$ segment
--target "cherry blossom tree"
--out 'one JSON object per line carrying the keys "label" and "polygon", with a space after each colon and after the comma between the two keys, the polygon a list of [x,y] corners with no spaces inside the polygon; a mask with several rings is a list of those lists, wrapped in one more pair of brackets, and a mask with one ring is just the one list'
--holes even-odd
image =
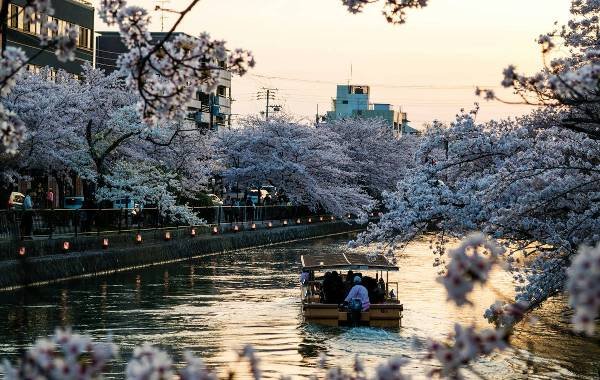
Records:
{"label": "cherry blossom tree", "polygon": [[448,236],[462,236],[476,229],[503,241],[508,249],[506,256],[509,263],[526,260],[527,266],[512,265],[517,283],[517,300],[525,302],[532,307],[544,301],[547,297],[563,290],[570,261],[580,244],[595,245],[600,239],[600,206],[599,200],[600,166],[600,143],[589,135],[562,128],[560,122],[562,114],[552,110],[543,110],[522,118],[478,124],[472,115],[464,114],[448,127],[436,123],[427,131],[417,153],[418,166],[399,182],[396,191],[389,194],[386,203],[389,210],[377,225],[370,226],[369,232],[358,240],[363,243],[379,240],[401,245],[424,233],[434,231],[438,233],[436,249],[438,265],[444,263],[445,244]]}
{"label": "cherry blossom tree", "polygon": [[[504,86],[513,88],[525,103],[547,106],[524,117],[480,124],[476,122],[476,112],[461,115],[448,127],[435,122],[429,129],[417,153],[418,167],[399,183],[396,191],[388,196],[387,202],[390,212],[359,241],[383,240],[402,244],[425,232],[434,231],[439,233],[435,247],[436,263],[444,264],[444,240],[448,235],[461,236],[473,230],[479,230],[504,242],[508,250],[507,258],[517,282],[517,303],[532,308],[563,289],[567,280],[567,270],[581,245],[595,246],[600,240],[600,204],[599,200],[600,166],[598,75],[598,19],[600,8],[596,0],[572,0],[572,17],[568,24],[557,31],[542,36],[539,40],[546,58],[559,40],[569,49],[569,56],[555,58],[539,73],[529,77],[517,74],[513,66],[505,70]],[[497,98],[491,91],[477,90],[489,99]],[[487,311],[492,316],[505,308],[496,306]]]}
{"label": "cherry blossom tree", "polygon": [[404,136],[400,139],[396,138],[390,126],[382,119],[360,118],[350,118],[319,124],[318,128],[332,130],[338,137],[339,143],[348,147],[348,154],[352,163],[352,170],[358,173],[356,180],[370,195],[380,199],[383,192],[394,190],[397,182],[407,170],[414,166],[414,155],[419,144],[417,136]]}
{"label": "cherry blossom tree", "polygon": [[277,118],[266,122],[253,117],[244,121],[243,128],[224,132],[221,139],[222,161],[226,169],[223,175],[231,182],[237,182],[243,185],[270,183],[283,190],[293,203],[306,205],[314,209],[321,207],[337,215],[353,214],[364,215],[373,207],[374,201],[361,187],[357,182],[358,174],[349,155],[348,146],[340,141],[340,137],[330,129],[301,124],[286,118]]}
{"label": "cherry blossom tree", "polygon": [[2,101],[3,107],[16,115],[27,128],[25,132],[25,139],[21,144],[21,148],[16,154],[0,153],[0,159],[3,177],[2,186],[6,186],[17,182],[19,178],[23,178],[30,175],[53,176],[58,179],[67,181],[72,173],[72,155],[64,153],[68,151],[76,151],[74,144],[78,141],[74,138],[73,125],[80,125],[83,117],[83,111],[78,93],[80,87],[79,82],[60,70],[53,81],[49,80],[49,70],[43,69],[39,75],[32,75],[28,74],[18,80],[17,85]]}
{"label": "cherry blossom tree", "polygon": [[15,182],[17,178],[33,175],[49,175],[67,180],[75,174],[83,180],[86,198],[100,202],[129,197],[143,203],[159,205],[164,215],[189,222],[199,222],[188,209],[179,205],[179,196],[184,195],[193,197],[203,188],[211,170],[212,138],[182,120],[175,120],[150,127],[142,121],[136,107],[137,97],[116,74],[107,75],[88,66],[84,68],[85,78],[79,82],[60,70],[55,81],[50,81],[45,70],[40,75],[29,74],[20,79],[15,89],[3,102],[6,108],[18,115],[27,125],[26,139],[17,155],[1,155],[0,160],[7,165],[0,170],[7,181]]}

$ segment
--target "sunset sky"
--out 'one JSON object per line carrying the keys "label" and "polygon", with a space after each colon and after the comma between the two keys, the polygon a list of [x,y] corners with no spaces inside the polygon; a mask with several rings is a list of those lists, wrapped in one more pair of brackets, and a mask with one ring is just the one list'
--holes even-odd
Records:
{"label": "sunset sky", "polygon": [[[178,30],[195,35],[207,30],[213,37],[226,40],[229,48],[239,47],[252,50],[258,64],[246,77],[233,79],[233,114],[254,114],[264,109],[264,101],[256,101],[256,92],[262,87],[278,88],[276,101],[290,114],[314,118],[318,106],[320,114],[331,109],[331,98],[335,96],[336,84],[354,83],[371,86],[371,102],[391,103],[407,113],[412,126],[417,128],[434,119],[450,121],[461,108],[470,109],[475,101],[481,102],[480,120],[520,114],[526,111],[525,107],[486,102],[473,95],[475,85],[497,87],[502,79],[502,69],[511,63],[526,73],[534,72],[543,65],[540,50],[535,41],[540,34],[553,30],[555,20],[563,24],[568,18],[569,0],[431,0],[427,8],[408,11],[407,24],[390,26],[381,15],[381,4],[370,5],[363,14],[351,15],[338,0],[202,0],[187,17]],[[158,2],[153,0],[130,0],[129,3],[152,9]],[[171,0],[166,6],[180,11],[191,0]],[[161,31],[160,12],[153,12],[153,31]],[[169,28],[177,17],[166,14],[165,29]],[[108,29],[97,18],[96,29],[100,31]],[[510,92],[497,89],[500,94],[510,98]]]}

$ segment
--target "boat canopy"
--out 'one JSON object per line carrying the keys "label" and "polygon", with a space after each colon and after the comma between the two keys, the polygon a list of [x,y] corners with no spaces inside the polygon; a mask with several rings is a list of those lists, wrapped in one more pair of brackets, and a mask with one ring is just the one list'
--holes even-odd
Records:
{"label": "boat canopy", "polygon": [[396,266],[391,264],[385,256],[381,255],[370,255],[357,253],[343,252],[329,253],[313,253],[301,256],[302,265],[302,269],[315,270],[376,270],[397,271],[400,269]]}

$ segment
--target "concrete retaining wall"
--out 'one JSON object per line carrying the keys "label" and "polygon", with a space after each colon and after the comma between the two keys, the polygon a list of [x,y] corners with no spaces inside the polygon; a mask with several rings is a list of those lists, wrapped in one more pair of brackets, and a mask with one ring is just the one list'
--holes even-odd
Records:
{"label": "concrete retaining wall", "polygon": [[0,290],[8,290],[20,287],[39,285],[74,278],[99,275],[146,266],[185,260],[205,255],[292,241],[345,233],[361,230],[362,226],[340,222],[330,222],[320,224],[284,227],[211,236],[202,236],[192,237],[182,234],[167,242],[154,240],[137,245],[123,246],[101,250],[33,257],[26,256],[22,258],[0,261]]}

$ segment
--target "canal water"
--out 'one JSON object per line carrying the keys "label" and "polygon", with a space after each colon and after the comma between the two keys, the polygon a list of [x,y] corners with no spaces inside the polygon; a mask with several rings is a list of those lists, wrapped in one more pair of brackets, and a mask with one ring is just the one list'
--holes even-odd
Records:
{"label": "canal water", "polygon": [[[301,313],[299,282],[300,255],[317,250],[332,252],[344,249],[348,237],[297,243],[204,258],[188,262],[142,269],[102,277],[71,281],[32,289],[0,294],[0,356],[13,360],[38,338],[51,334],[56,326],[72,326],[74,330],[102,339],[110,333],[121,349],[120,358],[109,369],[109,378],[123,378],[124,366],[135,346],[150,341],[171,352],[176,362],[181,362],[183,349],[187,349],[202,357],[211,368],[231,368],[242,374],[246,366],[235,363],[235,350],[251,343],[257,350],[265,378],[279,378],[280,374],[303,378],[316,372],[321,352],[329,356],[329,365],[336,363],[350,368],[357,353],[370,371],[382,360],[402,355],[411,361],[404,371],[421,379],[434,364],[424,359],[427,338],[443,339],[453,328],[454,322],[487,325],[481,316],[486,307],[499,297],[512,295],[511,276],[500,271],[492,275],[493,290],[477,290],[472,298],[473,306],[458,308],[446,302],[444,290],[435,280],[437,273],[427,241],[414,242],[397,258],[402,271],[389,274],[391,279],[400,282],[399,297],[404,305],[403,327],[396,330],[369,328],[341,328],[304,324]],[[535,312],[538,322],[534,325],[521,323],[511,341],[516,349],[482,358],[473,368],[487,378],[559,378],[564,379],[599,378],[600,344],[565,332],[569,315],[563,298],[550,301]]]}

